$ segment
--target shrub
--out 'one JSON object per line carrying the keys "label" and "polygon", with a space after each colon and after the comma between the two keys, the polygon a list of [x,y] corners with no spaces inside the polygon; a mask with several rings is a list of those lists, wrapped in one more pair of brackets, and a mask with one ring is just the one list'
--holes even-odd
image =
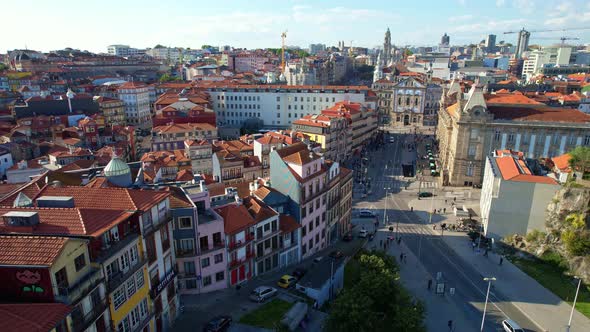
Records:
{"label": "shrub", "polygon": [[569,254],[573,256],[582,256],[590,254],[590,233],[584,231],[580,232],[576,232],[572,230],[568,230],[563,232],[561,238]]}
{"label": "shrub", "polygon": [[538,230],[534,230],[526,234],[525,238],[527,242],[540,242],[544,240],[546,236],[546,234],[545,233]]}

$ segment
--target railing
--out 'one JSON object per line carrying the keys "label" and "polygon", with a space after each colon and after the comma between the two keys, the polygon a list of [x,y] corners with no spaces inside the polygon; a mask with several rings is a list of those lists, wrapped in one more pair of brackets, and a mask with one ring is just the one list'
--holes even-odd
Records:
{"label": "railing", "polygon": [[75,317],[72,314],[73,332],[79,332],[84,331],[91,325],[95,322],[97,318],[103,314],[107,308],[109,303],[108,302],[107,297],[102,299],[97,303],[93,303],[92,309],[82,317]]}
{"label": "railing", "polygon": [[172,217],[172,213],[169,209],[168,211],[160,216],[159,217],[159,221],[155,224],[153,220],[149,223],[143,223],[143,236],[147,236],[153,233],[158,230],[169,221],[170,221]]}
{"label": "railing", "polygon": [[223,241],[219,242],[214,242],[212,246],[208,246],[205,248],[201,248],[200,253],[200,254],[204,254],[209,252],[225,248],[225,242]]}
{"label": "railing", "polygon": [[245,241],[238,241],[230,242],[229,245],[229,249],[232,250],[243,246],[249,242],[253,240],[254,240],[254,236],[249,234],[248,236],[247,234],[244,240]]}
{"label": "railing", "polygon": [[255,257],[254,251],[248,251],[244,257],[240,259],[236,259],[232,260],[229,264],[230,268],[236,267],[237,266],[241,264],[254,257]]}
{"label": "railing", "polygon": [[196,255],[196,251],[194,250],[182,250],[180,249],[176,251],[176,257],[179,258],[187,257],[191,257]]}
{"label": "railing", "polygon": [[135,265],[130,266],[128,270],[124,271],[119,271],[115,273],[110,276],[107,282],[107,288],[109,292],[110,292],[122,285],[124,281],[144,266],[147,262],[147,258],[139,258]]}
{"label": "railing", "polygon": [[64,287],[57,287],[56,298],[57,301],[62,302],[66,304],[72,304],[76,302],[81,299],[89,293],[99,285],[104,279],[101,269],[93,267],[91,267],[91,270],[87,273],[74,284],[66,288]]}
{"label": "railing", "polygon": [[147,315],[146,316],[136,327],[132,329],[132,332],[138,332],[143,330],[149,323],[154,316],[154,314],[153,310],[149,310]]}
{"label": "railing", "polygon": [[131,243],[139,238],[139,233],[132,232],[134,233],[129,233],[122,239],[118,241],[113,241],[108,243],[109,247],[103,249],[98,253],[97,262],[103,262],[109,258],[114,254],[119,252],[122,249]]}

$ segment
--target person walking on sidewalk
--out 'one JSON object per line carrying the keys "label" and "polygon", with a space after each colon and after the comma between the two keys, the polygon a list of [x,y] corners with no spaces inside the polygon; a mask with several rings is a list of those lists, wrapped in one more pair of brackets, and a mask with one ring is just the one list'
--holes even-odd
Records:
{"label": "person walking on sidewalk", "polygon": [[499,265],[502,266],[503,262],[503,257],[500,257]]}
{"label": "person walking on sidewalk", "polygon": [[400,253],[400,263],[403,262],[404,254],[402,253],[404,252]]}
{"label": "person walking on sidewalk", "polygon": [[449,331],[453,331],[453,320],[449,320],[448,323],[448,325]]}
{"label": "person walking on sidewalk", "polygon": [[427,289],[430,290],[432,285],[432,279],[430,279],[429,278],[428,283]]}

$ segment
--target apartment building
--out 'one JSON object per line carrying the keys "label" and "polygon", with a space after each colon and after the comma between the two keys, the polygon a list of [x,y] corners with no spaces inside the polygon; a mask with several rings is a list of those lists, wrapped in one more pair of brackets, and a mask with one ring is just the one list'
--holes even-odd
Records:
{"label": "apartment building", "polygon": [[140,128],[146,129],[151,126],[150,97],[149,87],[145,83],[137,82],[127,82],[117,87],[118,99],[122,100],[125,105],[125,113],[127,124]]}
{"label": "apartment building", "polygon": [[322,155],[326,158],[334,161],[343,162],[352,156],[352,130],[353,126],[349,125],[349,121],[344,114],[339,113],[337,114],[327,113],[330,115],[324,115],[323,110],[321,114],[307,115],[300,119],[293,122],[293,130],[299,131],[308,136],[310,140],[320,144],[322,151]]}
{"label": "apartment building", "polygon": [[242,126],[250,119],[260,119],[264,127],[279,128],[289,128],[294,121],[306,115],[315,114],[322,110],[330,107],[338,102],[347,101],[358,103],[365,103],[370,88],[361,86],[314,86],[258,85],[229,85],[225,83],[213,83],[204,86],[211,96],[212,105],[217,117],[218,124],[226,126]]}
{"label": "apartment building", "polygon": [[302,133],[291,130],[292,131],[268,132],[261,137],[256,139],[252,139],[253,151],[254,154],[262,164],[262,177],[265,178],[270,175],[270,159],[269,155],[271,150],[277,150],[309,138]]}
{"label": "apartment building", "polygon": [[172,124],[159,126],[152,128],[152,151],[165,150],[184,149],[184,140],[194,140],[199,141],[204,140],[211,141],[217,139],[218,135],[217,128],[207,123],[174,123]]}
{"label": "apartment building", "polygon": [[99,105],[99,110],[101,114],[105,117],[105,124],[107,127],[118,126],[126,126],[127,122],[126,123],[125,103],[121,100],[107,97],[95,96],[92,100]]}
{"label": "apartment building", "polygon": [[289,197],[290,204],[294,206],[291,210],[293,216],[301,225],[301,257],[305,258],[322,249],[326,248],[328,242],[326,234],[326,194],[327,189],[326,170],[323,158],[308,149],[304,143],[298,143],[291,146],[271,152],[271,163],[270,176],[272,188]]}
{"label": "apartment building", "polygon": [[279,256],[281,249],[279,244],[281,235],[279,224],[279,214],[262,201],[253,196],[243,197],[243,203],[256,223],[254,227],[255,235],[255,254],[254,275],[260,275],[274,270],[279,268]]}
{"label": "apartment building", "polygon": [[192,174],[212,174],[212,145],[208,141],[204,140],[184,140],[184,153],[191,161]]}
{"label": "apartment building", "polygon": [[332,106],[321,111],[321,114],[328,117],[343,117],[347,119],[352,129],[352,139],[349,141],[350,134],[348,129],[344,127],[337,129],[340,133],[349,135],[336,137],[335,147],[337,147],[334,153],[341,156],[344,150],[344,157],[351,156],[348,153],[348,145],[352,144],[351,152],[354,153],[362,149],[377,134],[378,122],[378,118],[375,111],[362,105],[364,104],[347,101],[337,103]]}

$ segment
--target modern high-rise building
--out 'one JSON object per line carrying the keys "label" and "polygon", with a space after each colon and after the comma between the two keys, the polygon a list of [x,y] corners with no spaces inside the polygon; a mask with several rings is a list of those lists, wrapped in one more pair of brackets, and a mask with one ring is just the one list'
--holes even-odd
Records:
{"label": "modern high-rise building", "polygon": [[490,53],[495,52],[496,46],[496,35],[492,34],[489,34],[486,38],[485,44],[486,50],[486,51]]}
{"label": "modern high-rise building", "polygon": [[527,52],[530,36],[530,32],[527,31],[523,29],[519,32],[518,36],[518,40],[515,53],[515,58],[519,59],[526,50]]}
{"label": "modern high-rise building", "polygon": [[388,65],[391,58],[392,45],[391,44],[391,36],[390,29],[388,28],[385,34],[383,50],[384,55],[383,60],[384,65],[386,66]]}
{"label": "modern high-rise building", "polygon": [[310,50],[310,54],[312,54],[314,55],[320,52],[325,51],[326,47],[326,45],[324,44],[310,44],[309,48]]}
{"label": "modern high-rise building", "polygon": [[447,47],[450,43],[450,37],[445,33],[441,38],[441,45],[447,45]]}

